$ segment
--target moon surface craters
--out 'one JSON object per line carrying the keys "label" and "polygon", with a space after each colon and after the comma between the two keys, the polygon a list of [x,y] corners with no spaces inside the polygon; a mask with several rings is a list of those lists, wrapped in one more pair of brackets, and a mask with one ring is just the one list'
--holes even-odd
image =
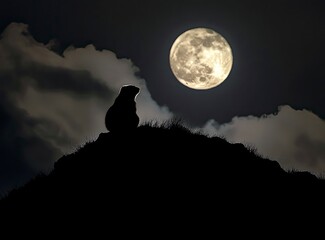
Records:
{"label": "moon surface craters", "polygon": [[212,30],[203,28],[197,28],[185,32],[178,37],[171,48],[170,55],[170,63],[172,71],[178,80],[183,84],[191,88],[198,89],[208,89],[217,86],[225,80],[229,74],[232,66],[232,54],[230,46],[222,36]]}

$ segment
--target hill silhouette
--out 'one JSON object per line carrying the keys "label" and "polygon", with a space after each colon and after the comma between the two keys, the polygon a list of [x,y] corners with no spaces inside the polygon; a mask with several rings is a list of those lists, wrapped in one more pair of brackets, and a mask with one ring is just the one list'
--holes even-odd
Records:
{"label": "hill silhouette", "polygon": [[307,172],[284,171],[277,162],[258,156],[255,152],[241,144],[232,144],[219,137],[209,137],[199,133],[194,133],[178,122],[159,126],[152,124],[147,124],[140,126],[130,133],[116,134],[108,132],[100,134],[97,140],[87,143],[72,154],[66,155],[57,161],[52,172],[47,175],[39,175],[24,186],[13,191],[0,202],[0,211],[4,211],[21,213],[26,212],[51,214],[81,212],[91,214],[99,213],[103,215],[113,217],[117,222],[119,218],[141,215],[153,219],[157,216],[174,216],[176,212],[186,218],[196,214],[216,211],[216,206],[223,208],[231,205],[233,209],[246,208],[248,204],[280,199],[287,201],[305,196],[314,199],[319,199],[325,186],[325,181]]}

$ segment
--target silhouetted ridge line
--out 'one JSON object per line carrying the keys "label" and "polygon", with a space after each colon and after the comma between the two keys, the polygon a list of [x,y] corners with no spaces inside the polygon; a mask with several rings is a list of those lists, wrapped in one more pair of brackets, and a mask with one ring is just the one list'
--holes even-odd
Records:
{"label": "silhouetted ridge line", "polygon": [[180,203],[190,206],[211,206],[221,201],[226,204],[234,199],[254,199],[263,196],[267,199],[277,197],[293,197],[306,194],[312,197],[318,196],[323,190],[325,185],[324,180],[320,179],[309,173],[289,172],[284,171],[277,162],[257,156],[253,151],[248,149],[241,144],[231,144],[225,140],[218,137],[208,137],[199,133],[194,133],[180,124],[168,124],[162,127],[148,124],[140,126],[133,131],[121,134],[101,133],[96,141],[89,142],[72,154],[64,156],[57,161],[53,170],[48,176],[40,175],[24,186],[11,192],[9,196],[0,201],[0,206],[8,209],[41,211],[45,209],[58,212],[76,210],[81,204],[85,211],[112,211],[111,214],[117,214],[117,209],[133,211],[141,209],[146,212],[153,209],[158,212],[166,210],[171,211]]}

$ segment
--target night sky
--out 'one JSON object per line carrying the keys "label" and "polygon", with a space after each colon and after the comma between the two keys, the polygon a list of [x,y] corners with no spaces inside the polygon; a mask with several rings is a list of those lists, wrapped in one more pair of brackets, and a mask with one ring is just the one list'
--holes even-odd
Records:
{"label": "night sky", "polygon": [[[223,1],[214,0],[184,1],[124,1],[94,0],[90,1],[48,0],[12,1],[1,2],[0,13],[0,125],[1,134],[0,139],[0,191],[3,192],[24,182],[39,171],[50,171],[56,159],[88,141],[97,138],[100,132],[105,132],[104,117],[107,109],[112,103],[122,85],[133,84],[140,87],[141,91],[137,98],[138,113],[142,122],[153,120],[160,122],[174,117],[180,117],[193,128],[202,130],[208,134],[222,136],[232,142],[241,142],[255,147],[260,154],[277,161],[286,169],[307,170],[319,175],[325,175],[325,76],[324,72],[325,40],[325,4],[323,0]],[[186,30],[198,27],[208,27],[221,34],[231,46],[234,60],[233,67],[228,78],[220,86],[207,90],[196,90],[188,88],[178,82],[172,73],[169,64],[169,51],[175,39]]]}

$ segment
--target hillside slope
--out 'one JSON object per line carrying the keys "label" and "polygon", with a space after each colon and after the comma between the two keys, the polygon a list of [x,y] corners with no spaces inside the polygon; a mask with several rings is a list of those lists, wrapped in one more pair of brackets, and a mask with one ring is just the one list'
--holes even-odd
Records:
{"label": "hillside slope", "polygon": [[86,144],[73,154],[64,156],[58,160],[52,172],[48,176],[42,175],[38,176],[23,187],[13,191],[7,197],[0,201],[0,206],[4,209],[19,212],[29,211],[36,212],[77,212],[81,211],[91,213],[98,212],[122,215],[130,212],[155,213],[164,213],[172,211],[184,211],[188,209],[210,209],[217,204],[227,205],[235,201],[238,207],[247,202],[262,201],[281,198],[286,199],[307,195],[312,198],[319,198],[325,186],[324,181],[307,172],[285,172],[277,162],[257,156],[254,152],[246,148],[241,144],[231,144],[223,139],[216,137],[209,137],[191,132],[186,128],[176,124],[167,127],[141,126],[134,131],[123,135],[107,133],[101,133],[97,140]]}

